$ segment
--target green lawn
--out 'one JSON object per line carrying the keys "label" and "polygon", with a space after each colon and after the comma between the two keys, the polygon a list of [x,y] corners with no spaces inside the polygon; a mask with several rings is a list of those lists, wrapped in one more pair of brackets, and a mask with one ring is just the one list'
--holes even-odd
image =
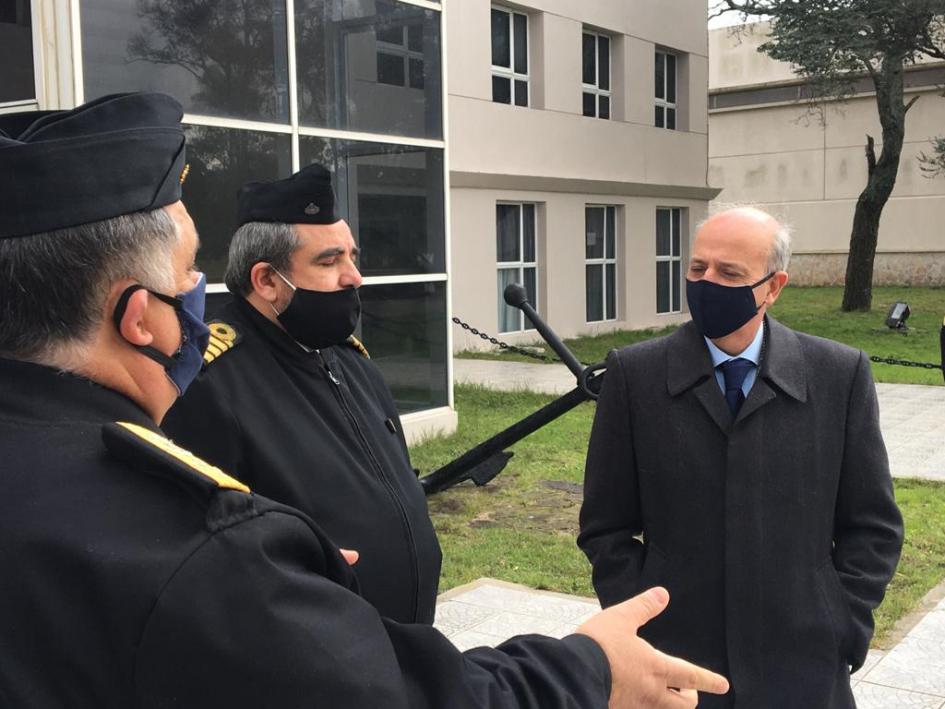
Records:
{"label": "green lawn", "polygon": [[[844,313],[840,311],[842,287],[794,288],[789,286],[771,311],[772,317],[797,330],[832,339],[866,351],[870,355],[935,363],[941,363],[939,335],[945,311],[945,288],[878,287],[873,289],[873,310],[869,313]],[[588,363],[601,361],[609,350],[670,333],[673,327],[659,330],[618,331],[602,335],[565,340],[568,346],[581,361]],[[944,385],[941,371],[873,363],[875,381],[886,382]],[[906,301],[912,310],[907,334],[893,332],[884,326],[885,315],[890,305],[898,301]],[[461,357],[523,361],[535,361],[521,355],[490,352],[463,352]],[[536,343],[546,354],[550,354],[543,345]]]}
{"label": "green lawn", "polygon": [[[504,472],[482,489],[467,483],[430,497],[430,511],[444,550],[441,591],[486,576],[524,584],[536,588],[592,596],[589,565],[575,543],[584,457],[595,407],[587,402],[512,447],[515,455]],[[945,485],[903,479],[896,484],[897,497],[906,520],[907,540],[899,569],[877,617],[876,646],[881,646],[894,622],[945,576]],[[456,386],[456,404],[461,419],[457,434],[428,441],[411,449],[414,465],[427,473],[551,400],[548,396],[529,393],[501,393],[477,387]]]}

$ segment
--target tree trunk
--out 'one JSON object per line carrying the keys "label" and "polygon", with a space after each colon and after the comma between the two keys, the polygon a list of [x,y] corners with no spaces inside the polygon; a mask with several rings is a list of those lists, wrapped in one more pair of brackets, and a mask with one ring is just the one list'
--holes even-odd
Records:
{"label": "tree trunk", "polygon": [[906,112],[910,106],[903,103],[903,60],[887,58],[881,70],[874,77],[877,105],[883,131],[883,144],[880,158],[876,160],[872,138],[868,136],[866,151],[868,167],[868,181],[857,202],[851,234],[842,307],[843,312],[871,310],[873,269],[881,215],[895,185],[904,138]]}

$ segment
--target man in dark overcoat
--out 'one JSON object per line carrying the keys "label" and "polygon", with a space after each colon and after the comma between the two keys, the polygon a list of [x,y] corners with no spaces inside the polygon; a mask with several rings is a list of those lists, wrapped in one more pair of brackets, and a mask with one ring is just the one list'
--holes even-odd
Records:
{"label": "man in dark overcoat", "polygon": [[732,678],[730,694],[702,699],[699,707],[753,709],[841,709],[854,706],[849,675],[863,664],[873,631],[873,615],[897,566],[903,535],[902,520],[894,499],[869,362],[865,354],[838,343],[792,331],[766,314],[788,281],[789,233],[774,218],[755,208],[735,208],[710,217],[695,234],[686,284],[691,321],[669,336],[611,352],[589,444],[579,543],[593,565],[593,583],[603,607],[616,603],[655,583],[667,586],[675,600],[669,611],[644,630],[654,644],[691,657]]}
{"label": "man in dark overcoat", "polygon": [[337,546],[306,514],[253,493],[247,485],[164,438],[156,424],[198,373],[209,333],[202,321],[205,279],[194,269],[198,236],[180,196],[186,158],[181,105],[161,93],[105,96],[71,111],[54,112],[5,134],[8,123],[0,116],[0,509],[0,706],[52,709],[152,709],[176,707],[375,709],[540,709],[696,706],[696,689],[726,691],[725,679],[655,650],[637,636],[637,628],[665,608],[669,596],[661,588],[596,615],[563,640],[528,635],[461,654],[435,627],[386,620],[358,594],[356,580]]}

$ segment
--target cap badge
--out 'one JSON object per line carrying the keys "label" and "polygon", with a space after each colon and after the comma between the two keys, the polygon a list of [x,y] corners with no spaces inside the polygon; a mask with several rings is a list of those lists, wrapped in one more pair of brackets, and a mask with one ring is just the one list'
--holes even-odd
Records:
{"label": "cap badge", "polygon": [[304,213],[311,216],[319,213],[320,209],[314,202],[310,202],[304,209]]}

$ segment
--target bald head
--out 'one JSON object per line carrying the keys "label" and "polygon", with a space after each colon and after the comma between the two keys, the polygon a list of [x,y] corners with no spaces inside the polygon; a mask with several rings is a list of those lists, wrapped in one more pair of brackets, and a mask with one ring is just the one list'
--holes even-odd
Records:
{"label": "bald head", "polygon": [[768,213],[755,207],[744,206],[731,208],[717,213],[705,220],[697,230],[693,246],[689,278],[693,280],[703,277],[727,285],[739,285],[754,282],[772,272],[786,271],[790,255],[790,231]]}

